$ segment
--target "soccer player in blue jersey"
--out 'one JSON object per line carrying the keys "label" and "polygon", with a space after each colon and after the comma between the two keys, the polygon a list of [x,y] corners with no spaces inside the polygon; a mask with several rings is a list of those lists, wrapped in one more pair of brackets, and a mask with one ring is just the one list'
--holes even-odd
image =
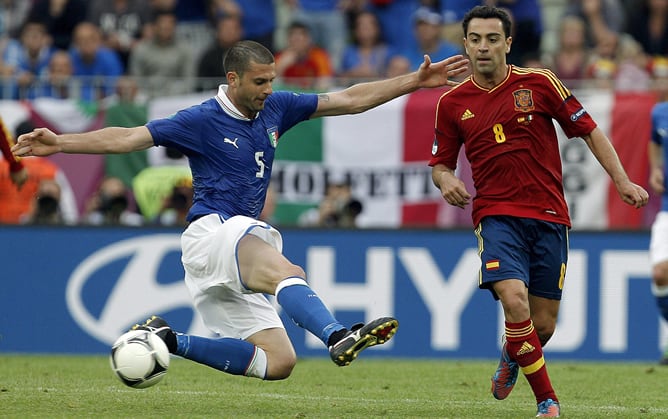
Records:
{"label": "soccer player in blue jersey", "polygon": [[57,153],[123,153],[146,149],[152,146],[165,146],[177,149],[188,157],[193,177],[194,199],[188,217],[189,224],[182,236],[182,259],[186,272],[185,280],[196,308],[207,326],[223,338],[213,339],[173,332],[165,320],[155,316],[136,327],[155,331],[166,343],[170,352],[228,373],[274,380],[288,378],[296,362],[296,354],[277,312],[263,294],[275,295],[278,303],[294,322],[319,338],[329,349],[332,360],[339,366],[349,365],[364,348],[387,342],[397,332],[398,320],[387,316],[348,329],[335,318],[306,282],[305,271],[282,256],[282,237],[275,228],[257,219],[262,209],[270,179],[275,149],[282,134],[301,121],[317,117],[359,113],[418,89],[457,84],[448,80],[467,70],[468,60],[458,55],[433,64],[428,56],[418,71],[386,80],[358,84],[343,90],[324,94],[307,94],[273,91],[272,85],[276,76],[274,56],[266,48],[252,41],[241,41],[231,48],[223,60],[228,84],[220,86],[216,96],[200,104],[183,110],[169,118],[154,120],[143,126],[131,128],[110,127],[87,133],[57,135],[43,127],[21,136],[12,150],[16,156],[45,156]]}
{"label": "soccer player in blue jersey", "polygon": [[[649,184],[653,191],[661,196],[661,206],[652,225],[649,253],[652,267],[652,293],[656,300],[659,312],[662,318],[668,321],[668,192],[666,188],[667,169],[665,164],[668,160],[668,78],[656,78],[656,84],[659,94],[659,102],[652,108],[651,119],[652,127],[648,150],[649,163],[650,169]],[[663,365],[668,365],[668,347],[659,362]]]}

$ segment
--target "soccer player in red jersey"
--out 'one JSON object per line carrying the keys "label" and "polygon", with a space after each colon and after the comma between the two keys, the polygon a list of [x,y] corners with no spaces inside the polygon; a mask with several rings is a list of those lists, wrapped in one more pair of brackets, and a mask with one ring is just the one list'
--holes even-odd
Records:
{"label": "soccer player in red jersey", "polygon": [[[515,384],[519,370],[523,372],[535,395],[538,408],[537,417],[558,417],[560,413],[559,401],[548,376],[542,349],[554,332],[563,288],[568,252],[569,214],[563,191],[561,159],[553,119],[559,123],[568,137],[581,137],[611,178],[622,200],[638,209],[647,204],[648,192],[630,181],[611,143],[574,96],[549,70],[521,68],[506,64],[506,57],[512,45],[510,17],[503,10],[488,6],[479,6],[470,10],[463,19],[464,45],[472,65],[472,75],[443,95],[437,104],[435,137],[430,163],[433,181],[449,204],[462,208],[473,202],[472,214],[482,264],[479,279],[479,288],[488,289],[502,304],[505,320],[505,340],[498,369],[492,379],[492,393],[496,399],[506,399]],[[470,163],[476,195],[474,199],[455,173],[458,155],[462,144]]]}
{"label": "soccer player in red jersey", "polygon": [[[9,176],[11,181],[17,188],[21,188],[28,178],[28,173],[20,159],[12,154],[11,148],[14,144],[14,140],[12,136],[9,132],[2,118],[0,118],[0,151],[7,161]],[[3,162],[2,164],[0,159],[0,168],[2,168]]]}

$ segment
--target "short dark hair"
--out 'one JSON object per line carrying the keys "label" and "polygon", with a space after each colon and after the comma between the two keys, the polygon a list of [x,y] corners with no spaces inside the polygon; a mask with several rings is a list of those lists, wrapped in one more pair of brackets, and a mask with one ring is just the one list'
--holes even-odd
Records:
{"label": "short dark hair", "polygon": [[231,47],[224,57],[223,64],[225,72],[235,72],[241,77],[244,72],[250,68],[251,63],[262,64],[270,64],[274,63],[274,57],[270,50],[256,41],[243,40],[236,43]]}
{"label": "short dark hair", "polygon": [[511,27],[512,25],[510,17],[507,12],[500,8],[489,6],[476,6],[468,11],[465,15],[462,21],[462,25],[465,37],[468,35],[468,27],[471,20],[475,18],[488,19],[499,19],[502,23],[505,37],[507,38],[511,36]]}

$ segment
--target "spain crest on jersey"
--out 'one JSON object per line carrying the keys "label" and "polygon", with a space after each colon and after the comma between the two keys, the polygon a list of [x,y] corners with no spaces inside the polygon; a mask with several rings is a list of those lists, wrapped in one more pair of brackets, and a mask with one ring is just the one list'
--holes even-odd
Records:
{"label": "spain crest on jersey", "polygon": [[275,126],[268,129],[267,130],[268,138],[272,146],[275,148],[277,147],[279,135],[278,130],[279,129]]}
{"label": "spain crest on jersey", "polygon": [[532,96],[532,91],[528,89],[520,89],[513,92],[514,99],[515,105],[515,111],[525,112],[529,112],[535,109],[535,108]]}

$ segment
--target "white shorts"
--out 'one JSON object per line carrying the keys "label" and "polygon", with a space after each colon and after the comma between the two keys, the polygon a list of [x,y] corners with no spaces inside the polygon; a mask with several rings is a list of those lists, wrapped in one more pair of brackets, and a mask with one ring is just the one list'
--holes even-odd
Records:
{"label": "white shorts", "polygon": [[657,214],[652,226],[649,253],[651,264],[655,265],[659,263],[668,261],[668,211],[662,211]]}
{"label": "white shorts", "polygon": [[185,282],[192,296],[194,303],[206,326],[219,335],[226,337],[245,339],[257,332],[270,328],[284,328],[283,324],[276,310],[262,293],[256,293],[246,288],[240,278],[237,256],[237,249],[240,239],[250,233],[262,239],[281,252],[282,248],[282,237],[278,231],[266,223],[244,216],[235,216],[223,222],[218,214],[210,214],[191,223],[181,236],[182,260],[185,270]]}

